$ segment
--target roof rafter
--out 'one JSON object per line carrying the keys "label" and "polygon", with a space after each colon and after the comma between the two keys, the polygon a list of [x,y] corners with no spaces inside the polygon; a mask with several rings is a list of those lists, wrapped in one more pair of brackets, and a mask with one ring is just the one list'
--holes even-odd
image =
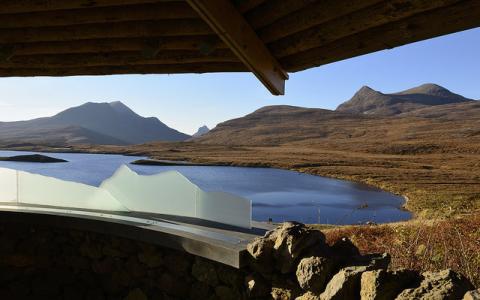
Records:
{"label": "roof rafter", "polygon": [[285,82],[288,78],[288,74],[283,69],[276,59],[271,54],[265,45],[259,38],[250,25],[237,10],[234,5],[227,0],[187,0],[193,9],[197,11],[202,19],[210,26],[238,57],[274,95],[284,95],[284,90]]}

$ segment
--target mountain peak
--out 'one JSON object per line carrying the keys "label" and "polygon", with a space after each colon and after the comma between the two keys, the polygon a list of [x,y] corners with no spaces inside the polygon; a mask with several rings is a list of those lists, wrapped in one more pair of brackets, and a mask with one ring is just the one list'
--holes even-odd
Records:
{"label": "mountain peak", "polygon": [[418,87],[418,88],[435,89],[440,89],[447,90],[447,89],[437,84],[433,83],[426,83],[424,84],[423,84],[419,86]]}
{"label": "mountain peak", "polygon": [[46,124],[51,124],[65,126],[75,126],[84,128],[94,132],[120,140],[127,144],[138,144],[153,141],[179,141],[186,140],[189,136],[167,126],[156,118],[147,118],[140,116],[123,103],[119,101],[109,103],[105,102],[98,103],[88,102],[79,106],[70,108],[59,113],[51,118],[42,121]]}
{"label": "mountain peak", "polygon": [[445,104],[471,101],[471,99],[464,98],[463,96],[453,93],[447,89],[439,85],[431,83],[427,83],[410,89],[396,93],[386,94],[376,91],[367,86],[362,87],[350,100],[340,105],[336,110],[341,112],[383,115],[394,115],[413,110],[427,106],[441,105]]}
{"label": "mountain peak", "polygon": [[375,95],[382,95],[382,93],[371,88],[371,87],[364,85],[366,86],[363,86],[355,93],[353,97],[367,97]]}
{"label": "mountain peak", "polygon": [[109,102],[108,104],[113,107],[127,107],[123,102],[119,101],[111,101],[113,102]]}
{"label": "mountain peak", "polygon": [[376,91],[374,90],[370,87],[366,85],[362,86],[357,92],[357,93],[360,92],[367,92]]}
{"label": "mountain peak", "polygon": [[138,115],[121,101],[114,101],[107,104],[116,112],[123,115],[129,115],[133,114],[134,115]]}
{"label": "mountain peak", "polygon": [[337,111],[345,112],[350,113],[357,113],[370,114],[378,105],[378,103],[382,103],[388,100],[385,95],[373,89],[368,86],[364,86],[358,90],[349,101],[343,103],[337,107]]}
{"label": "mountain peak", "polygon": [[427,95],[444,96],[448,96],[453,95],[453,93],[447,89],[439,85],[431,83],[427,83],[398,93],[396,94],[423,94]]}
{"label": "mountain peak", "polygon": [[194,135],[193,133],[193,137],[199,137],[209,132],[211,130],[205,125],[204,125],[200,127]]}

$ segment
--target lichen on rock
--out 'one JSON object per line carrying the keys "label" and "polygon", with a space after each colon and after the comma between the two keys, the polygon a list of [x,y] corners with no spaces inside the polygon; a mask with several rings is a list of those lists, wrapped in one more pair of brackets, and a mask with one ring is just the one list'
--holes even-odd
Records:
{"label": "lichen on rock", "polygon": [[424,272],[422,275],[424,278],[418,287],[407,289],[398,295],[397,300],[418,299],[438,299],[447,300],[462,299],[466,292],[474,288],[467,278],[449,269],[436,272]]}
{"label": "lichen on rock", "polygon": [[469,291],[464,295],[463,300],[480,300],[480,288],[475,290]]}
{"label": "lichen on rock", "polygon": [[362,274],[361,281],[361,287],[360,296],[362,300],[383,300],[394,299],[402,290],[418,284],[420,281],[420,276],[417,271],[403,269],[391,272],[383,269],[377,269],[379,270],[367,271]]}
{"label": "lichen on rock", "polygon": [[297,280],[301,288],[307,291],[311,291],[315,293],[320,293],[325,287],[327,281],[334,269],[336,265],[335,259],[330,258],[320,257],[316,257],[312,256],[312,257],[303,258],[298,265],[296,273]]}

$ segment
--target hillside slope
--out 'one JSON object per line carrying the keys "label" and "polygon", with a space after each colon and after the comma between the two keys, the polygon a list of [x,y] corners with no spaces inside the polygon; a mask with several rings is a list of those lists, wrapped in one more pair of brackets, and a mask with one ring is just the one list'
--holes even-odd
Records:
{"label": "hillside slope", "polygon": [[[232,145],[277,145],[294,143],[308,145],[323,143],[351,149],[368,149],[373,153],[389,147],[394,147],[387,151],[404,151],[394,148],[401,144],[424,144],[437,143],[439,139],[447,142],[465,138],[480,139],[480,102],[465,98],[438,86],[429,84],[399,93],[398,99],[393,99],[394,96],[382,94],[366,87],[362,88],[351,100],[341,105],[336,111],[314,108],[306,108],[282,105],[264,107],[246,116],[221,123],[207,134],[194,140],[202,144]],[[353,113],[348,107],[352,105],[367,107],[372,103],[386,103],[374,111],[369,110]],[[360,102],[359,93],[363,97]],[[395,115],[389,114],[395,110]]]}
{"label": "hillside slope", "polygon": [[267,106],[243,117],[227,121],[219,124],[207,134],[194,140],[201,143],[218,144],[270,145],[272,145],[303,140],[310,140],[318,138],[325,138],[335,136],[350,136],[356,134],[356,124],[351,123],[352,121],[361,122],[370,119],[366,116],[355,116],[323,109],[295,107],[296,106],[277,105],[279,106]]}
{"label": "hillside slope", "polygon": [[13,125],[6,123],[0,123],[0,137],[3,145],[10,145],[26,143],[34,145],[73,145],[77,144],[106,145],[127,145],[127,142],[78,126],[53,126],[31,127],[25,128],[29,124]]}

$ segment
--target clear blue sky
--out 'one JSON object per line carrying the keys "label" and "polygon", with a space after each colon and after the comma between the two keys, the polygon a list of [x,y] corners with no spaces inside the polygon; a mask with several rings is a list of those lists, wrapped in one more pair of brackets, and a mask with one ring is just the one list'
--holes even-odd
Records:
{"label": "clear blue sky", "polygon": [[187,133],[193,133],[201,125],[205,124],[211,128],[220,122],[247,114],[265,105],[284,104],[333,109],[342,102],[349,99],[361,86],[366,85],[383,92],[395,92],[428,82],[439,84],[455,92],[474,99],[480,99],[480,28],[479,28],[371,54],[296,73],[291,74],[286,86],[286,96],[271,96],[252,74],[245,73],[235,74],[169,75],[132,75],[93,77],[87,76],[59,78],[44,77],[30,78],[0,78],[0,121],[21,120],[52,115],[71,106],[76,106],[88,101],[100,102],[121,101],[143,116],[155,116],[168,125]]}

